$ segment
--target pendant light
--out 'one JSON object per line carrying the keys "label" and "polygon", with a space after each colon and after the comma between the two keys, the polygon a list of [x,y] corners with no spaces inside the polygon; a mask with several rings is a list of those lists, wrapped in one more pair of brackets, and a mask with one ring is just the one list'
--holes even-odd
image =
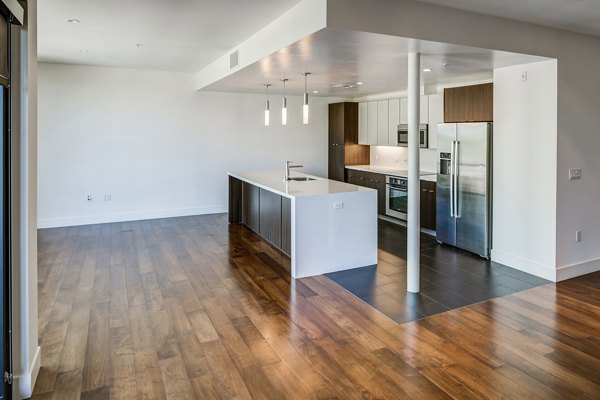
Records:
{"label": "pendant light", "polygon": [[269,98],[269,87],[272,85],[270,84],[264,84],[265,88],[266,86],[267,97],[265,110],[264,115],[264,122],[265,126],[269,126],[270,122],[270,112],[269,107],[270,109]]}
{"label": "pendant light", "polygon": [[303,72],[304,78],[305,89],[304,93],[303,114],[303,124],[308,124],[309,118],[308,94],[307,89],[307,76],[311,74],[310,72]]}
{"label": "pendant light", "polygon": [[283,94],[282,113],[281,115],[282,119],[282,125],[287,125],[287,102],[285,90],[286,86],[286,81],[290,80],[286,78],[282,78],[281,80],[283,83]]}

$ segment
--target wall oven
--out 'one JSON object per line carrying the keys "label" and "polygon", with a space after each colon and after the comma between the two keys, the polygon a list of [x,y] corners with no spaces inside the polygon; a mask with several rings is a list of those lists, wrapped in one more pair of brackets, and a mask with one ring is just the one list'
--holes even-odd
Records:
{"label": "wall oven", "polygon": [[[399,124],[398,127],[398,146],[403,147],[408,147],[408,124]],[[420,148],[428,148],[428,124],[420,124],[419,126]]]}
{"label": "wall oven", "polygon": [[386,176],[386,215],[404,220],[406,220],[408,199],[408,191],[407,178],[392,176]]}

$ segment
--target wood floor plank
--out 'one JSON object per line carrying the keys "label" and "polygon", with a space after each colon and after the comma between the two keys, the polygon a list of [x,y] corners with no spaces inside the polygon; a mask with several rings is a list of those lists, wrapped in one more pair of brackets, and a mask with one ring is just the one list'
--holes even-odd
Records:
{"label": "wood floor plank", "polygon": [[[537,399],[600,399],[600,273],[539,287],[400,325],[322,275],[293,281],[289,275],[290,259],[241,225],[227,225],[226,214],[211,215],[39,230],[39,318],[42,364],[32,399],[323,399]],[[407,265],[401,257],[380,250],[377,271],[383,284],[401,281]],[[432,251],[425,261],[428,269],[434,262],[446,267],[457,255],[447,248]],[[386,295],[402,296],[392,284]]]}

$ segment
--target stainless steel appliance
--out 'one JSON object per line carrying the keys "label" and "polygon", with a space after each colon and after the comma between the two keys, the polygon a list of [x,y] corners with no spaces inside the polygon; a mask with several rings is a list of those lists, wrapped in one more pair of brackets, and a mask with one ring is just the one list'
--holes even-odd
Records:
{"label": "stainless steel appliance", "polygon": [[449,244],[489,258],[491,242],[491,147],[492,123],[438,124],[438,156],[436,230],[436,235],[439,242]]}
{"label": "stainless steel appliance", "polygon": [[408,190],[408,178],[392,176],[386,176],[386,215],[401,219],[406,220],[407,211],[408,195],[407,188]]}
{"label": "stainless steel appliance", "polygon": [[[408,147],[408,124],[399,124],[398,127],[398,147]],[[428,148],[428,124],[419,124],[420,148]]]}

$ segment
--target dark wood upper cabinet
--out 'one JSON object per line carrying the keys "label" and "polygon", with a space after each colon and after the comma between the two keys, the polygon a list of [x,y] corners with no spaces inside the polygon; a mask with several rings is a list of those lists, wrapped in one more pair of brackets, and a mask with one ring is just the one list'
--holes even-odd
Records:
{"label": "dark wood upper cabinet", "polygon": [[329,179],[344,181],[344,169],[346,165],[364,165],[370,163],[370,146],[358,145],[358,103],[346,102],[343,103],[335,103],[329,105],[329,143],[328,148],[329,166],[328,171],[329,175]]}
{"label": "dark wood upper cabinet", "polygon": [[444,122],[448,123],[469,122],[489,122],[493,121],[493,83],[483,84],[452,88],[446,88],[444,91]]}

